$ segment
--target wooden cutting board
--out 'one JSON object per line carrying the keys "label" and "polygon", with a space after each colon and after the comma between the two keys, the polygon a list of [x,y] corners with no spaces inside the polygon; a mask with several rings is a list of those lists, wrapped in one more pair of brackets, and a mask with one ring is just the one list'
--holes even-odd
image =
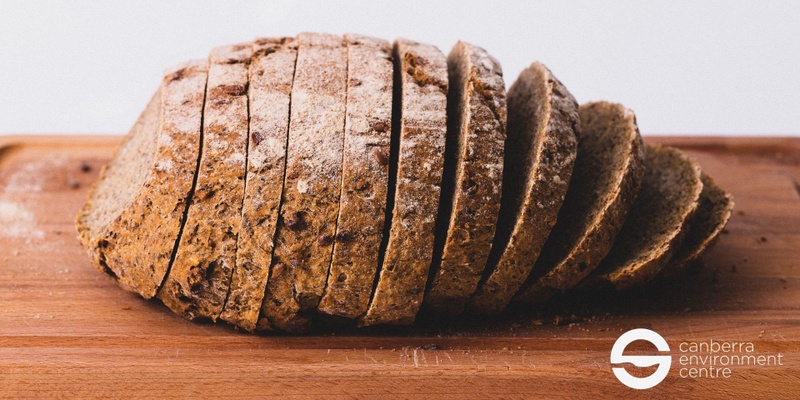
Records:
{"label": "wooden cutting board", "polygon": [[[716,248],[705,259],[705,266],[678,279],[654,281],[643,289],[588,298],[564,298],[536,310],[518,310],[500,319],[448,323],[428,318],[426,326],[409,329],[384,328],[300,337],[244,334],[224,325],[190,323],[176,316],[156,301],[147,301],[123,291],[93,267],[76,238],[73,220],[101,166],[109,160],[120,137],[35,136],[31,137],[0,137],[0,397],[36,398],[191,397],[240,398],[266,397],[358,397],[405,398],[417,396],[443,398],[635,397],[648,398],[797,398],[800,380],[800,139],[764,138],[646,138],[683,148],[735,197],[736,209]],[[623,386],[613,375],[608,353],[616,339],[631,328],[649,328],[661,334],[670,345],[673,365],[667,378],[653,389],[638,391]],[[733,366],[731,378],[681,378],[679,360],[681,343],[713,341],[753,342],[756,355],[782,354],[782,366]],[[639,342],[631,351],[643,354],[655,349]]]}

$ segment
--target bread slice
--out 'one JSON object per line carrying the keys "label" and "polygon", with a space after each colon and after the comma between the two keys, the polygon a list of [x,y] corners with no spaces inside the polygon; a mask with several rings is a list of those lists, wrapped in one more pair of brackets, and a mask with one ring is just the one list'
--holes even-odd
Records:
{"label": "bread slice", "polygon": [[293,332],[306,329],[308,320],[299,312],[316,308],[323,292],[329,269],[338,212],[341,180],[344,133],[347,69],[347,57],[346,48],[341,37],[330,35],[305,33],[297,36],[298,48],[295,75],[291,93],[291,112],[285,178],[280,216],[272,262],[271,272],[262,306],[261,314],[274,326],[280,329]]}
{"label": "bread slice", "polygon": [[253,45],[253,57],[249,69],[249,139],[246,176],[236,255],[236,261],[225,306],[220,317],[224,320],[248,331],[255,330],[264,294],[272,257],[273,242],[283,188],[289,119],[289,103],[297,52],[294,40],[289,38],[256,40]]}
{"label": "bread slice", "polygon": [[503,161],[507,113],[504,83],[500,64],[482,48],[459,41],[448,55],[449,90],[448,97],[448,127],[442,192],[437,219],[437,231],[428,289],[424,302],[425,306],[438,312],[453,315],[462,313],[466,303],[477,288],[490,251],[495,232],[500,205],[503,169]]}
{"label": "bread slice", "polygon": [[208,83],[203,118],[203,135],[201,156],[196,183],[185,223],[169,273],[158,294],[163,303],[176,313],[190,319],[200,318],[216,320],[221,312],[227,296],[232,271],[235,264],[236,245],[241,214],[247,151],[248,125],[248,65],[252,52],[251,44],[224,46],[211,51]]}
{"label": "bread slice", "polygon": [[101,171],[100,176],[89,194],[87,202],[76,217],[76,225],[82,242],[98,269],[114,278],[124,288],[148,299],[155,295],[164,278],[178,238],[197,167],[201,136],[202,111],[208,71],[207,60],[185,63],[166,72],[160,87],[119,148],[110,164]]}
{"label": "bread slice", "polygon": [[436,47],[398,38],[394,45],[395,75],[395,94],[393,102],[398,109],[393,122],[391,171],[387,210],[391,214],[387,221],[389,232],[382,246],[381,265],[376,286],[368,310],[359,322],[362,326],[380,324],[412,324],[422,302],[432,256],[436,217],[440,194],[446,137],[446,109],[448,85],[446,58]]}
{"label": "bread slice", "polygon": [[620,104],[605,102],[592,102],[579,107],[582,131],[571,182],[556,223],[528,280],[513,300],[527,303],[543,301],[555,294],[573,287],[592,271],[608,253],[639,191],[644,171],[644,151],[634,112]]}
{"label": "bread slice", "polygon": [[703,187],[699,200],[698,207],[695,213],[683,243],[671,258],[664,272],[670,274],[674,274],[695,261],[706,251],[712,247],[727,223],[734,206],[732,196],[716,184],[712,178],[703,172],[701,178]]}
{"label": "bread slice", "polygon": [[697,164],[677,149],[655,145],[645,145],[645,173],[639,194],[609,253],[593,274],[595,279],[587,281],[587,285],[596,280],[608,282],[620,291],[649,281],[666,265],[675,250],[681,245],[687,224],[697,207],[700,194],[703,188],[700,169]]}
{"label": "bread slice", "polygon": [[580,120],[576,100],[543,64],[536,62],[523,71],[508,92],[508,137],[506,145],[502,201],[497,231],[483,278],[469,305],[472,311],[483,314],[501,313],[528,276],[556,220],[572,174],[580,131]]}
{"label": "bread slice", "polygon": [[368,306],[378,265],[379,251],[383,231],[388,183],[392,109],[393,72],[391,45],[384,40],[353,34],[346,36],[348,60],[347,98],[341,192],[336,236],[333,237],[333,253],[325,291],[318,308],[321,312],[342,317],[356,318],[364,313]]}

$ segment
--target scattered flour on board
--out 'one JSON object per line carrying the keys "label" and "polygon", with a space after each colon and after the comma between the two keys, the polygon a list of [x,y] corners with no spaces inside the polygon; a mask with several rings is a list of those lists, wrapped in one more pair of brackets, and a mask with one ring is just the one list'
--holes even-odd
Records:
{"label": "scattered flour on board", "polygon": [[0,201],[0,236],[16,238],[33,238],[40,239],[44,237],[44,232],[36,228],[35,219],[34,214],[23,206],[17,203],[6,201]]}
{"label": "scattered flour on board", "polygon": [[19,201],[20,198],[24,199],[26,194],[42,192],[47,176],[46,171],[58,170],[65,162],[65,158],[61,156],[24,164],[8,178],[7,183],[0,194],[0,236],[11,238],[40,239],[44,238],[44,232],[37,227],[36,217],[35,213],[27,208],[24,201]]}

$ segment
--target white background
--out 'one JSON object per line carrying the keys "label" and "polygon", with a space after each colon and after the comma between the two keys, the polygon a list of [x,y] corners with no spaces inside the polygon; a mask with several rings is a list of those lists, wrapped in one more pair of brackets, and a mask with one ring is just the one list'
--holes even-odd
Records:
{"label": "white background", "polygon": [[163,69],[188,59],[205,57],[212,47],[267,36],[284,36],[306,31],[337,33],[356,32],[392,39],[399,36],[435,44],[446,53],[459,38],[485,47],[503,63],[508,86],[529,63],[539,59],[549,66],[580,102],[602,99],[622,102],[636,111],[643,134],[800,135],[800,1],[564,1],[544,2],[483,0],[479,1],[226,1],[5,1],[0,2],[0,134],[41,133],[84,133],[117,134],[127,132],[159,83]]}

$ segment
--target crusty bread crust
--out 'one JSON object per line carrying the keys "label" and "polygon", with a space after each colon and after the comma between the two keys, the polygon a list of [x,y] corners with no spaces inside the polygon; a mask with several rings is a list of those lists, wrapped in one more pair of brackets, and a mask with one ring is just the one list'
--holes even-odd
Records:
{"label": "crusty bread crust", "polygon": [[400,70],[400,85],[394,90],[401,90],[401,113],[399,126],[394,127],[399,133],[399,153],[397,157],[396,183],[390,229],[376,288],[367,312],[359,321],[362,326],[380,324],[412,324],[422,302],[432,256],[436,217],[441,185],[446,135],[447,69],[445,57],[436,47],[400,39],[394,43],[395,68]]}
{"label": "crusty bread crust", "polygon": [[283,188],[289,119],[290,96],[296,61],[296,45],[294,40],[289,38],[274,39],[258,39],[253,44],[253,57],[249,71],[249,139],[244,198],[236,252],[236,262],[225,307],[220,317],[224,320],[248,331],[255,330],[262,303],[272,257],[273,243]]}
{"label": "crusty bread crust", "polygon": [[[639,195],[633,206],[608,255],[592,275],[599,281],[606,281],[620,291],[647,282],[659,273],[669,260],[676,249],[681,245],[688,228],[690,220],[697,207],[699,197],[703,187],[701,180],[701,171],[698,165],[682,152],[673,148],[647,144],[645,148],[645,173]],[[586,280],[586,285],[594,284],[594,278]]]}
{"label": "crusty bread crust", "polygon": [[164,278],[177,240],[197,166],[203,105],[208,67],[204,60],[185,63],[167,71],[159,89],[115,155],[111,163],[101,171],[100,177],[89,194],[87,202],[75,219],[81,240],[98,269],[115,278],[122,287],[149,299],[155,295]]}
{"label": "crusty bread crust", "polygon": [[336,234],[333,238],[333,253],[325,291],[318,309],[325,313],[343,317],[356,318],[364,313],[368,306],[378,265],[380,243],[382,239],[388,182],[392,108],[393,71],[391,45],[384,40],[358,35],[345,35],[348,54],[347,98],[341,194]]}
{"label": "crusty bread crust", "polygon": [[459,41],[448,55],[449,84],[448,105],[448,132],[442,196],[439,206],[437,234],[429,288],[425,298],[425,305],[439,312],[454,315],[461,313],[471,295],[475,292],[488,258],[495,232],[501,199],[504,150],[507,116],[504,80],[499,62],[482,48]]}
{"label": "crusty bread crust", "polygon": [[593,286],[622,289],[644,284],[655,276],[676,274],[712,246],[732,214],[733,199],[680,150],[642,144],[633,113],[617,103],[597,102],[581,106],[541,62],[526,68],[505,96],[501,65],[481,48],[460,41],[446,59],[436,47],[399,38],[394,44],[368,36],[302,33],[295,38],[266,39],[214,49],[207,60],[189,62],[168,71],[155,94],[91,190],[87,202],[75,219],[79,235],[94,264],[125,288],[149,299],[155,296],[176,313],[188,319],[222,319],[246,331],[273,330],[300,334],[319,322],[320,327],[413,323],[423,304],[434,313],[500,314],[510,301],[536,304],[557,293]]}
{"label": "crusty bread crust", "polygon": [[189,319],[202,318],[216,320],[223,309],[235,263],[236,245],[240,222],[246,163],[248,130],[248,66],[252,52],[250,43],[217,48],[211,52],[208,83],[203,118],[203,138],[201,158],[193,195],[176,254],[167,278],[157,295],[163,303],[176,313]]}
{"label": "crusty bread crust", "polygon": [[514,300],[527,303],[541,302],[562,291],[572,288],[591,272],[608,253],[638,193],[644,172],[644,156],[642,142],[633,112],[620,104],[604,102],[594,102],[579,106],[582,133],[571,183],[557,221],[529,278]]}
{"label": "crusty bread crust", "polygon": [[340,36],[306,33],[297,36],[298,48],[295,75],[291,95],[291,109],[285,178],[280,216],[272,262],[271,272],[263,302],[261,313],[271,325],[286,331],[299,331],[307,328],[307,319],[297,313],[316,308],[322,295],[327,278],[338,211],[341,180],[346,95],[347,63],[346,48]]}
{"label": "crusty bread crust", "polygon": [[580,128],[578,106],[574,98],[543,64],[536,62],[523,71],[508,93],[508,139],[506,143],[506,170],[510,173],[504,174],[503,197],[497,237],[494,243],[483,281],[468,305],[473,311],[483,314],[494,314],[502,311],[528,276],[555,222],[569,184],[575,159]]}

